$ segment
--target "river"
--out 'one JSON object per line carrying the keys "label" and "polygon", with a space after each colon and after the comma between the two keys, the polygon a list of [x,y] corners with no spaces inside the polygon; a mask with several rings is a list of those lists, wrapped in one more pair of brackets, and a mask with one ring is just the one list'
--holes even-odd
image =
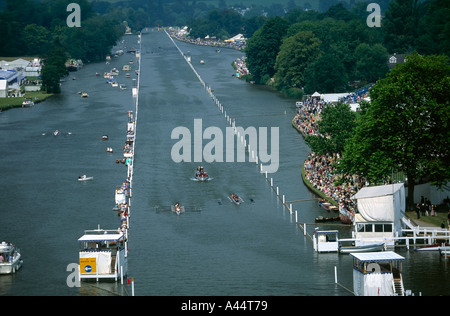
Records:
{"label": "river", "polygon": [[[295,223],[295,217],[284,207],[254,162],[174,162],[171,152],[178,140],[170,137],[175,128],[185,127],[194,134],[194,119],[202,119],[202,130],[215,126],[225,133],[227,121],[175,46],[164,32],[150,32],[142,36],[141,74],[128,260],[129,278],[134,277],[136,295],[163,296],[246,295],[265,296],[348,296],[353,294],[334,283],[334,267],[337,267],[339,283],[352,290],[352,259],[345,255],[315,253],[309,241]],[[68,77],[62,86],[62,93],[32,107],[13,109],[0,113],[0,160],[2,164],[1,223],[1,238],[14,243],[21,249],[24,265],[14,276],[0,276],[0,295],[125,295],[129,293],[129,284],[125,290],[118,284],[83,284],[80,288],[67,286],[67,265],[78,261],[78,240],[84,230],[97,228],[114,229],[120,225],[117,214],[111,211],[114,203],[114,189],[127,177],[124,165],[116,163],[125,142],[127,111],[134,109],[131,87],[137,65],[132,63],[132,77],[127,79],[121,71],[118,81],[127,85],[127,91],[111,87],[102,76],[95,76],[96,72],[102,74],[114,67],[122,69],[135,55],[125,54],[111,60],[111,64],[100,63],[90,64]],[[177,42],[180,49],[191,56],[193,65],[203,80],[214,89],[214,93],[238,127],[279,127],[279,166],[277,172],[269,175],[287,201],[316,198],[301,182],[300,167],[310,151],[302,137],[291,125],[296,102],[266,88],[249,84],[234,77],[231,62],[244,54],[235,50],[198,46]],[[450,295],[449,261],[441,259],[437,253],[417,253],[400,248],[399,253],[407,258],[403,266],[405,287],[417,295]],[[312,223],[317,215],[329,216],[312,200],[292,204],[300,222]],[[193,182],[192,177],[200,163],[213,179],[206,182]],[[168,210],[177,200],[186,207],[186,212],[178,216]],[[232,191],[242,196],[245,202],[237,207],[226,198]],[[136,36],[125,36],[123,47],[137,46]],[[93,176],[93,181],[78,182],[77,177],[82,174]],[[82,99],[77,91],[87,91],[90,98]],[[105,152],[108,145],[116,151],[112,154]],[[62,131],[60,136],[52,136],[54,130]],[[109,136],[108,142],[101,139],[104,133]],[[204,147],[210,140],[203,140]]]}

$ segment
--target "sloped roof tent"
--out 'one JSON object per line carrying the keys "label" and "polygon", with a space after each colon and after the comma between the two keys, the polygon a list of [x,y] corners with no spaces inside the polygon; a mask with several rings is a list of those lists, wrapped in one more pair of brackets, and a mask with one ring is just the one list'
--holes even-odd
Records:
{"label": "sloped roof tent", "polygon": [[357,207],[359,212],[366,221],[377,222],[381,222],[385,221],[394,223],[395,230],[398,231],[401,229],[400,224],[400,217],[404,214],[406,206],[405,199],[405,189],[403,183],[396,183],[398,184],[393,184],[369,187],[365,187],[358,191],[352,198],[357,200]]}
{"label": "sloped roof tent", "polygon": [[246,40],[243,35],[244,34],[239,34],[225,41],[228,42],[242,41]]}

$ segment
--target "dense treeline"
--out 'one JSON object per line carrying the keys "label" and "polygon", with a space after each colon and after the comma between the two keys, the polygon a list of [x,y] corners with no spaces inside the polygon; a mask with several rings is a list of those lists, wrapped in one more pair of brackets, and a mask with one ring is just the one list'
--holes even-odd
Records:
{"label": "dense treeline", "polygon": [[59,79],[67,73],[65,63],[68,58],[80,59],[86,62],[103,60],[123,33],[123,27],[116,21],[103,15],[95,13],[90,2],[86,0],[76,1],[80,5],[81,21],[81,27],[67,27],[67,17],[71,12],[66,9],[71,0],[43,0],[39,2],[30,0],[6,0],[6,6],[0,14],[0,24],[4,26],[1,37],[0,56],[38,56],[42,58],[44,66],[42,70],[43,89],[51,93],[56,93],[60,92]]}
{"label": "dense treeline", "polygon": [[[331,93],[347,91],[350,85],[374,82],[385,76],[388,71],[387,61],[389,53],[408,54],[416,51],[421,54],[450,54],[450,0],[391,0],[387,8],[380,27],[368,28],[366,21],[368,14],[366,10],[367,4],[360,3],[349,9],[344,7],[341,3],[330,7],[325,13],[295,9],[287,13],[284,18],[276,17],[267,19],[262,27],[250,38],[246,52],[249,70],[253,74],[248,79],[260,84],[272,84],[279,90],[291,96],[299,96],[303,93],[311,94],[315,91]],[[275,41],[273,34],[278,34]]]}
{"label": "dense treeline", "polygon": [[76,1],[80,6],[82,27],[68,27],[66,21],[70,12],[66,12],[68,4],[74,2],[69,0],[43,0],[39,2],[31,0],[6,0],[7,7],[0,14],[0,22],[3,26],[2,36],[2,44],[0,48],[0,56],[15,56],[42,55],[56,42],[62,45],[70,57],[87,61],[96,61],[105,57],[123,32],[116,21],[94,12],[91,3],[86,0]]}

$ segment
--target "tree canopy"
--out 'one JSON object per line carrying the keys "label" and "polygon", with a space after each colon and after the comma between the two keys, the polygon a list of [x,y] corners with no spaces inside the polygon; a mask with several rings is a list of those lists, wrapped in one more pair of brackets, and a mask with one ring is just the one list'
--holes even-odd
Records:
{"label": "tree canopy", "polygon": [[450,179],[450,171],[448,167],[450,162],[450,66],[447,56],[422,56],[415,53],[408,56],[405,63],[397,66],[374,86],[371,91],[371,104],[365,107],[359,120],[353,138],[348,142],[343,155],[341,166],[345,172],[362,175],[367,178],[369,182],[376,183],[387,179],[393,171],[401,171],[406,174],[408,181],[408,196],[413,198],[414,183],[422,178],[439,185]]}

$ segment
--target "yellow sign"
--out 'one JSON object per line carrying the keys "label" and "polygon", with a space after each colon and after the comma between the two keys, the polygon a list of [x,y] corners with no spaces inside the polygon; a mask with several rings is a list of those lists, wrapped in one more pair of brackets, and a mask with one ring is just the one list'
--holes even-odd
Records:
{"label": "yellow sign", "polygon": [[83,274],[89,274],[96,273],[96,258],[81,258],[79,259],[80,267],[80,273]]}

